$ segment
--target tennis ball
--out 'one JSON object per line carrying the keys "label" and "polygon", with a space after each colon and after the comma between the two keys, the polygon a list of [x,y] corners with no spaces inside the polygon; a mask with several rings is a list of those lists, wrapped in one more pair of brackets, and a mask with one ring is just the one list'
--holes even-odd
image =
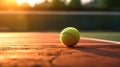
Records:
{"label": "tennis ball", "polygon": [[64,29],[63,29],[61,33],[60,34],[60,42],[65,45],[69,47],[73,47],[74,46],[78,43],[80,38],[80,34],[78,30],[76,28],[72,27],[68,27]]}

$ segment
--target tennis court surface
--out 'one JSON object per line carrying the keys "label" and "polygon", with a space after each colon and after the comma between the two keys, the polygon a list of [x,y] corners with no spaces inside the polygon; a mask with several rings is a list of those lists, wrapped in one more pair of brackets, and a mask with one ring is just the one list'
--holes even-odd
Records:
{"label": "tennis court surface", "polygon": [[25,33],[0,33],[0,67],[120,67],[120,42],[110,41],[97,39],[81,37],[80,41],[79,42],[75,47],[69,48],[66,47],[61,44],[59,40],[59,33],[37,32],[31,32],[27,33],[23,32]]}

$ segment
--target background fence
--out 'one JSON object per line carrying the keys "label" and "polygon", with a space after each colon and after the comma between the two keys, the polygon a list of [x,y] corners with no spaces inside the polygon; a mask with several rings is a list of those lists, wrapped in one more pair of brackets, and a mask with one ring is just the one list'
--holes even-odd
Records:
{"label": "background fence", "polygon": [[77,28],[83,31],[120,31],[120,12],[52,12],[54,11],[50,12],[46,12],[42,11],[43,12],[35,11],[26,11],[21,12],[0,12],[0,31],[59,31],[64,28],[70,26],[76,27]]}

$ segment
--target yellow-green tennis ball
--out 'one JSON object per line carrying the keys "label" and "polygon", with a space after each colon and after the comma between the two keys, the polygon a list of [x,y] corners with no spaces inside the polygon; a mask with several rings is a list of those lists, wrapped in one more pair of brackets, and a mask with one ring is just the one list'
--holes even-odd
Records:
{"label": "yellow-green tennis ball", "polygon": [[63,29],[61,33],[60,34],[60,42],[65,45],[69,47],[71,47],[75,45],[79,42],[80,37],[80,33],[79,32],[76,28],[72,27],[68,27],[64,29]]}

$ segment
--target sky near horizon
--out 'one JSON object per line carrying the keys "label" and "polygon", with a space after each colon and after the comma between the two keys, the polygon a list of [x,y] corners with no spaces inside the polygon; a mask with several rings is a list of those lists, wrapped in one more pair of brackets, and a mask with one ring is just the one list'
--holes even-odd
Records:
{"label": "sky near horizon", "polygon": [[[38,3],[41,3],[45,1],[43,0],[17,0],[18,5],[20,5],[25,2],[26,2],[31,6],[33,7],[34,6]],[[92,1],[94,0],[81,0],[83,5]],[[67,4],[72,0],[67,0],[66,4]],[[53,0],[48,0],[51,1]]]}
{"label": "sky near horizon", "polygon": [[[81,1],[83,5],[92,1],[94,0],[81,0]],[[67,0],[67,4],[68,3],[72,0]]]}

